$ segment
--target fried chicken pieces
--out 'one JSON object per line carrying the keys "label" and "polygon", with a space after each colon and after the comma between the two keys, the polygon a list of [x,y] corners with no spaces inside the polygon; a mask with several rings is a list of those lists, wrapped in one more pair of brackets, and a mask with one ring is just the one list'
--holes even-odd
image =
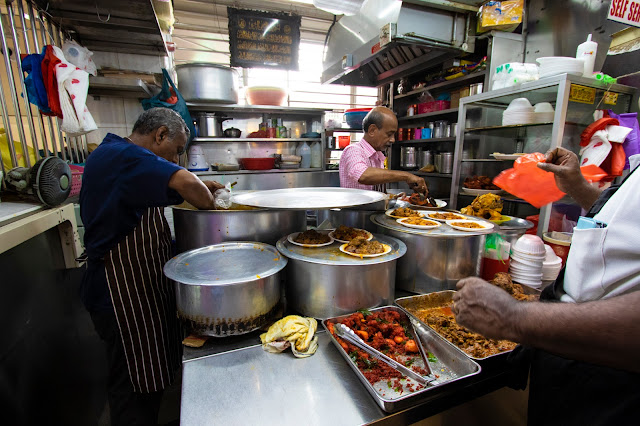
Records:
{"label": "fried chicken pieces", "polygon": [[489,220],[501,220],[502,214],[503,204],[499,196],[492,194],[484,194],[475,198],[473,202],[469,206],[465,207],[460,210],[462,214],[483,218]]}
{"label": "fried chicken pieces", "polygon": [[357,237],[350,241],[345,248],[345,250],[351,253],[358,254],[368,255],[373,254],[379,254],[385,252],[384,246],[380,242],[376,241],[367,241],[367,239],[363,237]]}

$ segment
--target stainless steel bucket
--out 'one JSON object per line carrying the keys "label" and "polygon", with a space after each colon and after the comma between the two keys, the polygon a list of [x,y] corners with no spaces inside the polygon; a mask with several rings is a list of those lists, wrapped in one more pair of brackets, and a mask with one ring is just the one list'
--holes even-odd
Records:
{"label": "stainless steel bucket", "polygon": [[233,68],[207,63],[190,63],[176,66],[179,91],[187,102],[212,102],[226,104],[238,104],[238,78],[237,73]]}
{"label": "stainless steel bucket", "polygon": [[257,241],[273,245],[283,236],[306,229],[306,211],[293,210],[252,209],[247,207],[243,210],[198,210],[185,204],[172,207],[177,249],[178,253],[189,250],[227,241]]}
{"label": "stainless steel bucket", "polygon": [[221,116],[213,113],[199,113],[195,115],[196,120],[198,137],[222,137],[224,136],[222,128],[222,124],[224,120],[229,120],[230,118]]}

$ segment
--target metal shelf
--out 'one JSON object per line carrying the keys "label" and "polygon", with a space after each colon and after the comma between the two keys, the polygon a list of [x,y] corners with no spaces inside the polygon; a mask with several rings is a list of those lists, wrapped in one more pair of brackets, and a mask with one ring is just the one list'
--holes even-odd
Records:
{"label": "metal shelf", "polygon": [[301,141],[310,142],[319,142],[323,139],[319,138],[231,138],[199,137],[193,138],[193,142],[303,142]]}
{"label": "metal shelf", "polygon": [[306,116],[317,116],[331,110],[330,108],[304,108],[266,105],[248,105],[226,104],[220,104],[205,102],[186,102],[190,111],[213,112],[232,112],[235,114],[245,114],[249,113],[266,114],[282,114]]}
{"label": "metal shelf", "polygon": [[123,78],[103,77],[100,76],[91,78],[88,94],[94,96],[133,98],[139,99],[152,97],[161,89],[152,90],[143,80],[136,78]]}
{"label": "metal shelf", "polygon": [[342,128],[329,128],[324,131],[326,132],[343,132],[360,133],[364,133],[364,130],[362,129]]}
{"label": "metal shelf", "polygon": [[449,142],[455,142],[457,138],[453,137],[448,137],[450,138],[436,138],[422,139],[402,141],[398,141],[395,143],[401,145],[408,144],[415,144],[428,143]]}
{"label": "metal shelf", "polygon": [[400,99],[422,93],[426,91],[438,89],[442,89],[447,87],[456,86],[463,82],[470,82],[483,81],[486,74],[486,70],[484,70],[479,72],[475,72],[465,76],[451,80],[446,81],[426,86],[422,88],[411,91],[405,94],[398,95],[394,96],[394,99]]}
{"label": "metal shelf", "polygon": [[451,178],[453,174],[449,173],[445,173],[429,172],[424,172],[416,171],[414,174],[418,176],[437,177],[447,178]]}
{"label": "metal shelf", "polygon": [[229,175],[246,174],[253,174],[276,173],[282,173],[305,172],[311,172],[324,171],[324,167],[319,167],[317,168],[308,168],[286,169],[277,169],[277,168],[265,170],[248,170],[226,171],[208,171],[194,172],[195,175],[202,176]]}
{"label": "metal shelf", "polygon": [[458,108],[452,108],[443,110],[409,116],[402,117],[398,118],[398,122],[401,122],[417,120],[424,118],[440,116],[447,115],[453,115],[458,113]]}
{"label": "metal shelf", "polygon": [[[500,130],[511,129],[517,129],[521,128],[541,126],[548,125],[553,125],[553,122],[545,122],[541,123],[533,123],[513,125],[507,125],[489,126],[474,128],[464,129],[465,133],[469,132],[486,131]],[[570,124],[569,122],[565,124]]]}
{"label": "metal shelf", "polygon": [[461,162],[502,162],[506,160],[490,159],[462,159]]}

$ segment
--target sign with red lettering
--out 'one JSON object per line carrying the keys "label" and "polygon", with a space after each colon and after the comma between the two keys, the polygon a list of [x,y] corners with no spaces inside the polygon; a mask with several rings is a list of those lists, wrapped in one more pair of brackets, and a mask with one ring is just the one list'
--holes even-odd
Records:
{"label": "sign with red lettering", "polygon": [[636,1],[632,0],[611,0],[611,6],[608,13],[608,19],[628,25],[633,26],[640,27],[640,0]]}

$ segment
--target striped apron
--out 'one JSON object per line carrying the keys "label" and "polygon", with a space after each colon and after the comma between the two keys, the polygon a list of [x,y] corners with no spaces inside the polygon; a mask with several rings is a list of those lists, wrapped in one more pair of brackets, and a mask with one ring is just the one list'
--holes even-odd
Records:
{"label": "striped apron", "polygon": [[141,218],[140,224],[104,257],[108,285],[120,331],[130,377],[135,392],[147,393],[163,390],[173,381],[175,371],[180,364],[181,349],[179,324],[177,320],[175,295],[173,284],[163,275],[163,266],[169,260],[171,252],[171,239],[170,228],[160,208],[150,208]]}

